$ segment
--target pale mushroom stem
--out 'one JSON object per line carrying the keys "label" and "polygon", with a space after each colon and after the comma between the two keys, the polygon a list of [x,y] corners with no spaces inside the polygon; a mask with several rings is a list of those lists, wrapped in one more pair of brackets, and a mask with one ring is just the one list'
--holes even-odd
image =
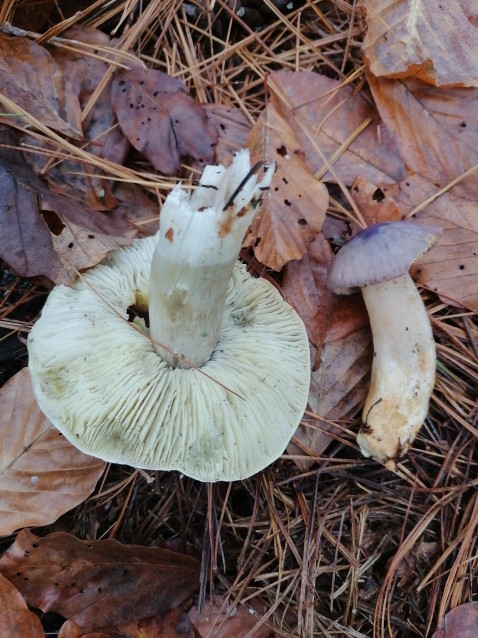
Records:
{"label": "pale mushroom stem", "polygon": [[410,276],[405,275],[395,279],[361,288],[369,316],[373,335],[374,355],[370,388],[363,412],[363,426],[357,438],[358,443],[364,456],[383,461],[389,469],[394,469],[396,459],[407,450],[427,416],[429,401],[435,381],[436,353],[431,326],[424,304]]}
{"label": "pale mushroom stem", "polygon": [[[160,238],[155,250],[151,268],[149,302],[150,333],[157,354],[175,368],[201,367],[210,357],[217,343],[229,281],[246,231],[259,207],[261,196],[270,183],[274,170],[271,164],[263,175],[262,164],[250,169],[249,152],[241,151],[227,170],[222,166],[207,166],[198,187],[191,197],[180,187],[175,188],[166,200],[160,214]],[[263,176],[262,183],[257,183],[258,172]]]}

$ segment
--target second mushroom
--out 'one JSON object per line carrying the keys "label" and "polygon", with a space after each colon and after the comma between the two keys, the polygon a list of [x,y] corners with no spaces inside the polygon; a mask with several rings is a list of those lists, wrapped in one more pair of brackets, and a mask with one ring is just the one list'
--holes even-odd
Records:
{"label": "second mushroom", "polygon": [[357,441],[364,456],[381,461],[390,469],[394,469],[396,461],[402,454],[406,453],[427,416],[430,398],[435,382],[436,350],[430,323],[423,301],[408,272],[410,265],[436,243],[442,231],[414,223],[399,221],[371,225],[354,236],[337,254],[330,272],[328,283],[331,290],[339,294],[348,294],[360,288],[368,311],[373,336],[374,352],[370,388],[363,410],[362,427],[357,437]]}

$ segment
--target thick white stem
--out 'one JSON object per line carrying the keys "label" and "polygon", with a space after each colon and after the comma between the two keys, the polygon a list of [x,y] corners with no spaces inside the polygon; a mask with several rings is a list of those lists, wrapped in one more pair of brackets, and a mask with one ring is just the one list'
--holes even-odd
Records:
{"label": "thick white stem", "polygon": [[362,453],[383,462],[392,470],[395,465],[395,460],[407,451],[427,415],[430,397],[434,386],[436,365],[436,351],[430,322],[422,300],[410,276],[406,275],[390,281],[364,287],[362,291],[369,315],[373,335],[374,355],[370,388],[363,412],[363,426],[357,438]]}
{"label": "thick white stem", "polygon": [[191,197],[180,187],[175,188],[166,200],[160,214],[160,237],[152,261],[149,301],[150,333],[157,353],[174,367],[201,367],[210,357],[217,342],[229,280],[240,250],[244,235],[257,210],[262,192],[271,182],[274,166],[268,168],[261,183],[257,184],[257,174],[253,174],[244,182],[250,171],[249,152],[241,151],[227,170],[222,166],[206,166],[199,186]]}

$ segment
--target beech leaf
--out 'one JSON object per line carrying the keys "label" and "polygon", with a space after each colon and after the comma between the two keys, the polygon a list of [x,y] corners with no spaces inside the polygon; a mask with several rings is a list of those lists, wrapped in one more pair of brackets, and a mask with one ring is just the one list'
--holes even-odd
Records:
{"label": "beech leaf", "polygon": [[[360,409],[364,402],[369,388],[369,374],[371,369],[373,354],[371,330],[367,326],[335,340],[326,342],[321,348],[318,368],[312,371],[309,395],[309,407],[324,420],[306,416],[299,426],[287,448],[287,452],[292,455],[306,455],[319,458],[333,440],[342,435],[342,429],[329,422],[350,418]],[[310,466],[314,459],[299,458],[293,460],[302,472]],[[314,348],[312,355],[315,360],[316,352]],[[337,315],[336,321],[341,321]]]}
{"label": "beech leaf", "polygon": [[39,618],[27,608],[25,601],[16,587],[0,574],[0,625],[2,638],[46,638]]}
{"label": "beech leaf", "polygon": [[[431,183],[443,187],[469,169],[478,164],[478,110],[476,106],[478,98],[478,88],[438,88],[415,79],[409,79],[402,81],[383,78],[378,79],[369,74],[368,79],[377,107],[387,128],[395,138],[401,154],[410,172],[418,173],[428,178]],[[472,174],[453,188],[454,194],[471,199],[478,199],[478,184],[476,174]],[[374,183],[386,183],[386,180],[378,180],[362,172],[361,175]]]}
{"label": "beech leaf", "polygon": [[144,619],[157,615],[177,606],[194,593],[199,586],[199,561],[186,555],[160,548],[124,545],[114,540],[82,541],[66,533],[53,533],[41,539],[27,530],[23,530],[0,560],[0,572],[18,587],[28,604],[45,612],[53,611],[78,624],[85,633]]}
{"label": "beech leaf", "polygon": [[[324,156],[333,166],[334,172],[349,186],[359,174],[373,181],[394,182],[406,177],[406,171],[397,146],[386,130],[375,108],[359,93],[355,93],[353,89],[323,75],[307,71],[299,72],[279,71],[271,74],[268,82],[271,107],[282,110],[287,123],[294,131],[305,152],[305,160],[310,171],[314,174],[318,172],[323,173],[325,181],[336,181],[324,162]],[[364,124],[366,128],[358,133]]]}
{"label": "beech leaf", "polygon": [[210,638],[212,635],[215,638],[245,638],[250,636],[252,638],[269,638],[271,631],[264,623],[255,629],[256,625],[260,622],[260,618],[253,609],[249,610],[242,605],[232,608],[223,601],[219,596],[215,596],[212,600],[206,600],[204,606],[200,612],[197,607],[193,607],[189,613],[189,617],[195,627],[197,638]]}
{"label": "beech leaf", "polygon": [[319,233],[315,239],[309,244],[308,251],[301,260],[293,260],[284,268],[282,283],[282,289],[287,302],[293,306],[303,320],[308,332],[309,339],[316,347],[320,348],[325,338],[331,314],[337,298],[327,287],[327,275],[332,263],[333,257],[332,249],[322,233]]}
{"label": "beech leaf", "polygon": [[313,177],[304,161],[302,148],[294,133],[281,113],[269,104],[252,130],[248,141],[253,161],[274,160],[277,166],[270,189],[264,194],[262,210],[254,219],[245,241],[246,245],[253,246],[255,256],[261,263],[277,271],[290,261],[301,258],[307,250],[307,245],[321,229],[328,204],[328,193],[325,185]]}
{"label": "beech leaf", "polygon": [[440,622],[436,632],[433,634],[432,638],[475,638],[478,634],[478,602],[470,602],[458,606],[447,613]]}
{"label": "beech leaf", "polygon": [[[25,111],[38,119],[41,123],[76,139],[82,139],[81,110],[77,96],[68,90],[62,73],[51,54],[43,47],[24,37],[13,37],[0,33],[0,81],[1,93],[14,102]],[[25,124],[21,116],[4,118],[9,124],[16,123],[20,126]]]}
{"label": "beech leaf", "polygon": [[[3,229],[0,235],[0,256],[21,276],[29,277],[44,275],[56,283],[69,284],[77,275],[77,270],[88,268],[101,261],[108,251],[130,242],[135,234],[134,226],[121,210],[108,213],[94,213],[68,197],[49,191],[43,182],[26,163],[20,151],[3,147],[0,151],[0,225]],[[0,142],[15,146],[15,137],[5,131],[0,131]]]}
{"label": "beech leaf", "polygon": [[196,638],[192,624],[187,615],[183,612],[181,608],[173,608],[157,616],[138,621],[130,622],[125,625],[110,627],[101,630],[101,632],[85,632],[78,624],[73,621],[69,620],[63,624],[57,638],[119,638],[119,636],[126,638]]}
{"label": "beech leaf", "polygon": [[24,368],[8,381],[0,390],[0,443],[0,535],[7,535],[22,527],[46,525],[53,522],[61,515],[85,500],[93,490],[106,465],[104,461],[85,455],[70,444],[40,411],[32,390],[28,369]]}
{"label": "beech leaf", "polygon": [[[114,208],[116,204],[109,180],[104,179],[104,171],[95,166],[88,166],[85,170],[85,164],[78,161],[65,159],[52,162],[49,154],[28,152],[25,156],[37,173],[45,176],[52,190],[81,199],[91,208],[98,210],[108,210]],[[82,123],[85,138],[80,145],[82,149],[96,156],[121,165],[124,161],[131,146],[119,126],[111,102],[111,81],[109,81],[99,95],[95,95],[94,105]],[[53,55],[64,76],[70,90],[78,99],[83,110],[109,70],[107,63],[77,49],[59,47],[53,49]],[[81,25],[76,25],[63,33],[61,37],[101,47],[102,57],[112,59],[115,54],[114,41],[99,30]],[[24,136],[23,141],[34,147],[54,151],[45,138],[38,138],[31,136]]]}
{"label": "beech leaf", "polygon": [[240,109],[230,107],[218,104],[205,104],[203,107],[208,119],[212,121],[219,135],[216,147],[215,146],[217,163],[227,166],[231,164],[234,153],[246,147],[247,140],[251,130],[251,124],[249,120]]}
{"label": "beech leaf", "polygon": [[174,175],[179,171],[181,156],[190,156],[207,164],[214,160],[214,147],[218,138],[218,132],[213,123],[207,119],[204,109],[190,96],[186,94],[184,84],[180,81],[154,69],[146,70],[136,68],[129,70],[118,70],[113,78],[112,93],[112,103],[122,130],[133,146],[144,155],[158,171],[168,175]]}
{"label": "beech leaf", "polygon": [[368,29],[363,45],[363,50],[369,61],[371,70],[375,75],[399,78],[416,77],[435,85],[478,86],[478,31],[469,18],[462,0],[448,0],[444,3],[433,0],[404,0],[400,2],[390,2],[390,0],[362,0],[362,5],[367,11],[367,25]]}
{"label": "beech leaf", "polygon": [[288,453],[301,458],[294,458],[294,462],[302,471],[308,468],[313,461],[303,456],[319,457],[334,438],[341,435],[341,429],[329,421],[345,419],[353,415],[362,404],[368,391],[369,373],[372,361],[372,343],[368,315],[361,295],[338,296],[330,292],[327,286],[327,276],[333,259],[332,250],[321,232],[309,245],[307,254],[299,261],[290,262],[284,270],[282,288],[287,301],[293,305],[303,319],[311,342],[312,369],[308,403],[311,410],[324,419],[318,420],[306,415],[296,431],[293,439],[287,449]]}

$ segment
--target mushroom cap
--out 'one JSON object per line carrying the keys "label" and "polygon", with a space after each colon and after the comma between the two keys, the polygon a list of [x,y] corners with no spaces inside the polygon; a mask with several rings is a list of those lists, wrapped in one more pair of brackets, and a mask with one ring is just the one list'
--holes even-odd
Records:
{"label": "mushroom cap", "polygon": [[438,240],[442,232],[440,229],[403,221],[397,221],[373,224],[356,234],[348,243],[344,244],[336,255],[328,277],[328,287],[338,294],[349,294],[365,286],[379,283],[397,278],[407,274],[410,267],[418,258],[429,250]]}
{"label": "mushroom cap", "polygon": [[84,452],[105,460],[150,469],[176,470],[203,481],[238,480],[258,472],[281,455],[300,421],[307,403],[310,373],[308,338],[302,321],[271,284],[248,274],[244,265],[237,263],[230,281],[218,343],[209,361],[201,368],[181,369],[171,367],[156,354],[146,328],[128,320],[127,310],[130,306],[147,304],[150,265],[157,238],[135,240],[131,246],[114,251],[100,264],[89,271],[71,287],[59,286],[52,291],[28,339],[31,377],[35,394],[42,410],[71,443]]}

